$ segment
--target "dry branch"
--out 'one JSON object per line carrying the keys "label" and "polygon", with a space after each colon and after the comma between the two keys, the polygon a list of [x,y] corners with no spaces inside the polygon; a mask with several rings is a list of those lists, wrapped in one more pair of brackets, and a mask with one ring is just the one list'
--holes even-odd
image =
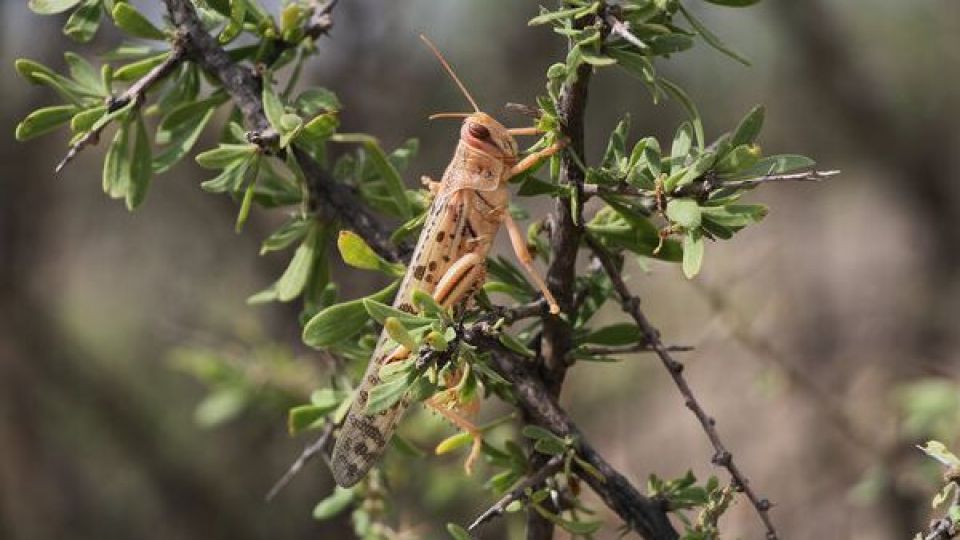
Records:
{"label": "dry branch", "polygon": [[726,449],[718,433],[715,420],[707,414],[699,402],[682,373],[684,368],[683,364],[675,360],[661,341],[659,331],[651,324],[642,310],[640,298],[632,294],[626,284],[618,266],[610,254],[601,244],[588,235],[586,241],[610,278],[623,310],[633,318],[647,341],[658,355],[684,399],[685,404],[696,416],[714,449],[713,463],[727,469],[738,489],[745,493],[766,528],[768,540],[776,540],[778,536],[769,514],[771,504],[769,500],[760,497],[750,485],[749,480],[734,461],[732,453]]}

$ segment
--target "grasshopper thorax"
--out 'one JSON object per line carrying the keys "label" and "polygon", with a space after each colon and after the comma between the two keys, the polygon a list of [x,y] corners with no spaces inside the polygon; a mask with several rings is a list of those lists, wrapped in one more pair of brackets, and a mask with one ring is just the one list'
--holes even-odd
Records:
{"label": "grasshopper thorax", "polygon": [[517,143],[506,127],[501,124],[491,116],[483,112],[476,112],[466,117],[461,128],[460,135],[461,140],[470,148],[500,160],[512,162],[516,161],[518,153]]}

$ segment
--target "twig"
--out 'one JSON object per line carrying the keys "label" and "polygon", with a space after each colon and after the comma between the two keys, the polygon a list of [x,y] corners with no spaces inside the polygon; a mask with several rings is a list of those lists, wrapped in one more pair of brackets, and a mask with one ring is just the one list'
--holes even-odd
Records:
{"label": "twig", "polygon": [[673,358],[660,339],[659,331],[653,327],[640,307],[640,299],[636,296],[632,295],[612,257],[598,241],[588,235],[586,241],[607,272],[621,303],[622,309],[633,318],[663,363],[683,397],[686,405],[696,416],[714,449],[713,464],[726,468],[737,485],[747,496],[767,530],[767,540],[776,540],[778,536],[772,521],[769,516],[771,505],[770,501],[757,495],[746,477],[735,463],[732,454],[724,446],[715,425],[715,420],[707,415],[682,374],[684,366]]}
{"label": "twig", "polygon": [[[252,129],[251,140],[263,146],[271,146],[280,136],[270,125],[265,114],[262,101],[262,81],[253,71],[234,62],[214,38],[204,30],[201,22],[192,4],[187,0],[164,0],[171,20],[184,37],[187,54],[210,74],[219,80],[242,114],[247,125]],[[306,153],[295,148],[295,154],[308,182],[311,209],[326,213],[326,217],[338,219],[355,231],[380,255],[392,261],[400,261],[412,251],[407,245],[394,246],[389,241],[389,233],[377,222],[354,189],[339,183],[327,170]]]}
{"label": "twig", "polygon": [[323,428],[320,435],[316,440],[305,447],[299,457],[295,460],[284,474],[274,485],[269,491],[265,497],[266,502],[272,501],[279,492],[287,486],[306,464],[318,455],[322,456],[328,467],[330,467],[329,458],[327,454],[329,444],[332,440],[332,436],[335,425],[328,419],[327,423]]}
{"label": "twig", "polygon": [[465,341],[490,352],[497,371],[510,382],[526,419],[551,431],[561,437],[572,436],[575,441],[575,450],[579,456],[600,472],[601,479],[588,472],[577,469],[577,473],[630,528],[645,538],[671,540],[678,537],[666,513],[663,501],[646,497],[596,451],[569,416],[560,406],[537,374],[531,371],[531,364],[505,348],[497,339],[491,327],[483,323],[477,323],[465,329]]}
{"label": "twig", "polygon": [[795,173],[766,175],[758,177],[739,180],[727,180],[719,183],[719,187],[726,188],[747,188],[766,183],[789,181],[798,181],[821,182],[839,174],[842,171],[836,170],[819,171],[814,170]]}
{"label": "twig", "polygon": [[949,540],[957,537],[958,532],[952,520],[948,518],[939,518],[930,523],[930,527],[923,540]]}
{"label": "twig", "polygon": [[[132,103],[137,107],[141,105],[148,90],[172,72],[180,63],[183,59],[185,50],[181,39],[179,36],[174,42],[169,54],[163,61],[138,80],[119,96],[107,99],[107,108],[104,114],[109,114],[117,111]],[[102,131],[109,123],[103,125],[89,131],[72,145],[63,159],[55,166],[55,172],[59,173],[86,147],[98,144]]]}
{"label": "twig", "polygon": [[624,22],[620,20],[607,10],[603,17],[610,29],[610,33],[619,37],[627,41],[641,50],[645,50],[649,49],[649,45],[645,43],[633,34],[630,30],[629,22]]}
{"label": "twig", "polygon": [[[738,189],[751,188],[761,184],[768,183],[793,181],[802,182],[818,182],[827,180],[837,175],[842,171],[836,170],[819,171],[814,170],[794,173],[765,175],[752,178],[733,180],[718,180],[705,175],[697,179],[677,192],[681,194],[689,194],[701,197],[709,196],[712,192],[726,188]],[[653,190],[642,189],[622,182],[612,185],[584,184],[583,192],[586,197],[597,195],[622,195],[640,198],[641,209],[647,214],[652,214],[656,207],[656,198]]]}
{"label": "twig", "polygon": [[472,531],[481,525],[503,514],[507,506],[515,500],[518,500],[525,496],[525,493],[528,488],[535,488],[541,484],[548,478],[557,472],[562,468],[564,461],[564,455],[555,455],[535,473],[529,476],[512,490],[505,495],[492,506],[475,519],[468,527],[468,531]]}
{"label": "twig", "polygon": [[[650,344],[644,343],[639,344],[627,347],[584,347],[577,350],[578,353],[594,356],[605,356],[634,353],[639,352],[648,352],[655,351]],[[670,352],[687,352],[692,351],[696,348],[692,346],[675,345],[671,346],[666,346],[665,349]]]}
{"label": "twig", "polygon": [[305,29],[305,34],[314,40],[329,33],[333,26],[332,12],[340,0],[330,0],[321,6],[315,6],[313,13]]}

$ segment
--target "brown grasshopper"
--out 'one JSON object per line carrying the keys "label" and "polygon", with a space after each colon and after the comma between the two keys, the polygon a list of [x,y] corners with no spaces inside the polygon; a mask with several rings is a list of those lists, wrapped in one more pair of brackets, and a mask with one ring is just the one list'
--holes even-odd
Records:
{"label": "brown grasshopper", "polygon": [[[532,264],[525,237],[508,212],[510,194],[507,185],[509,179],[529,169],[562,148],[559,143],[519,159],[515,136],[539,134],[536,128],[507,128],[481,109],[440,53],[429,40],[421,36],[475,110],[471,113],[440,113],[429,118],[464,118],[458,143],[452,159],[439,183],[423,178],[433,194],[433,201],[411,260],[393,305],[397,309],[416,313],[411,297],[416,288],[430,295],[443,307],[466,305],[485,279],[485,258],[501,225],[505,225],[517,257],[545,298],[553,315],[560,312],[555,299]],[[358,482],[381,457],[404,411],[409,405],[409,397],[405,396],[392,406],[373,415],[365,414],[370,391],[380,383],[379,371],[384,364],[405,359],[412,353],[406,347],[389,346],[387,332],[383,331],[337,440],[332,459],[332,471],[336,483],[347,488]],[[479,430],[450,406],[450,400],[442,401],[441,393],[426,401],[427,405],[473,436],[474,444],[466,465],[468,472],[479,452],[482,436]]]}

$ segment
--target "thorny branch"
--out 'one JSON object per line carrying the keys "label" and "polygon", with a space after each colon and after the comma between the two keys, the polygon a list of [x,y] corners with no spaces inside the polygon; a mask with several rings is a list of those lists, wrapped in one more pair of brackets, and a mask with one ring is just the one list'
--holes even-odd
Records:
{"label": "thorny branch", "polygon": [[465,329],[464,340],[490,352],[498,372],[510,382],[526,418],[562,437],[571,436],[576,440],[575,449],[579,456],[601,473],[601,479],[588,472],[575,469],[578,474],[624,522],[631,529],[647,539],[674,539],[678,537],[666,514],[664,501],[649,498],[641,493],[620,473],[607,462],[585,438],[566,412],[559,405],[538,374],[533,372],[527,362],[502,346],[492,334],[492,329],[484,323],[479,323]]}
{"label": "thorny branch", "polygon": [[[648,352],[655,351],[651,344],[643,343],[637,345],[622,347],[586,347],[577,351],[588,356],[608,356],[641,352]],[[688,352],[694,350],[693,346],[674,345],[665,347],[668,352]]]}
{"label": "thorny branch", "polygon": [[299,457],[295,460],[284,474],[274,485],[265,496],[265,500],[269,502],[274,499],[277,494],[290,483],[290,482],[310,460],[318,456],[322,457],[329,467],[330,465],[328,453],[331,451],[331,446],[333,442],[334,423],[328,418],[327,424],[323,428],[318,438],[314,441],[305,447]]}
{"label": "thorny branch", "polygon": [[673,359],[669,352],[660,339],[659,331],[650,323],[640,306],[640,299],[631,293],[624,280],[618,266],[608,251],[597,241],[588,235],[586,240],[597,259],[601,262],[613,285],[622,307],[634,320],[663,363],[683,397],[686,405],[696,416],[715,451],[712,462],[727,469],[739,489],[745,493],[767,529],[767,540],[776,540],[778,536],[769,514],[771,504],[769,500],[760,497],[750,485],[749,481],[733,460],[733,455],[724,446],[715,425],[715,420],[706,413],[700,404],[682,373],[684,368],[683,364]]}
{"label": "thorny branch", "polygon": [[[142,103],[148,90],[161,81],[177,67],[183,59],[185,50],[182,40],[178,37],[174,42],[169,54],[163,61],[138,80],[119,96],[109,98],[106,103],[107,108],[104,114],[109,114],[117,111],[132,103],[134,107],[139,107]],[[109,123],[105,123],[96,129],[92,129],[70,146],[67,155],[55,166],[55,172],[60,173],[85,147],[98,144],[101,133]]]}
{"label": "thorny branch", "polygon": [[519,500],[523,498],[527,489],[535,489],[563,467],[564,459],[563,455],[557,455],[553,457],[537,471],[533,474],[529,476],[512,490],[506,494],[492,506],[475,519],[468,527],[468,531],[472,531],[481,525],[503,514],[507,506],[515,500]]}
{"label": "thorny branch", "polygon": [[[234,62],[214,38],[204,30],[198,15],[189,0],[164,0],[172,22],[182,34],[187,54],[209,73],[218,79],[241,112],[247,125],[253,130],[249,135],[250,141],[267,148],[278,140],[278,134],[270,125],[265,114],[262,101],[262,82],[255,72]],[[305,152],[295,148],[296,158],[308,181],[311,209],[323,211],[327,217],[339,219],[348,227],[356,231],[380,255],[392,261],[400,260],[411,251],[407,245],[395,246],[389,242],[389,234],[376,220],[353,189],[336,181],[330,173]],[[327,4],[328,8],[332,9],[333,4]]]}
{"label": "thorny branch", "polygon": [[[584,124],[592,67],[585,63],[577,67],[574,82],[562,85],[557,110],[563,133],[567,140],[567,146],[560,159],[559,184],[573,187],[569,197],[558,197],[555,203],[555,215],[551,215],[550,228],[550,241],[553,246],[552,259],[546,274],[546,283],[555,296],[562,311],[573,317],[576,264],[583,228],[582,203],[585,174],[578,164],[584,154]],[[568,355],[573,346],[570,322],[560,317],[545,315],[540,348],[541,377],[553,398],[559,397],[569,362]],[[527,540],[547,540],[553,536],[553,524],[531,508],[527,513]],[[594,23],[594,17],[585,17],[575,21],[574,25],[581,28]],[[535,469],[542,465],[545,458],[534,453],[530,465]]]}

